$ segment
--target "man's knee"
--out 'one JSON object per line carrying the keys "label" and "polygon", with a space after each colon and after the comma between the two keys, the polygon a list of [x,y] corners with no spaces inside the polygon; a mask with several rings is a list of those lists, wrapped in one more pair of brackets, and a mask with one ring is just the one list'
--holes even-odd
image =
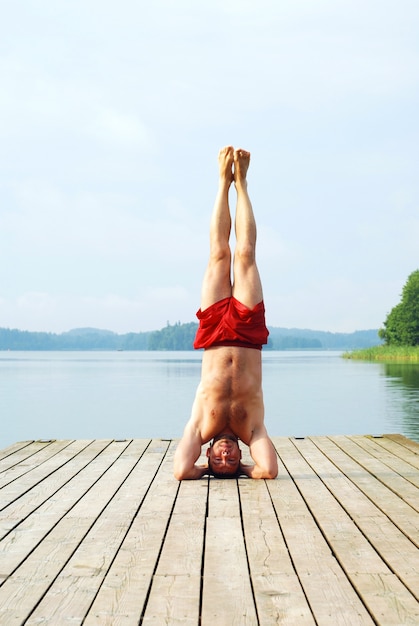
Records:
{"label": "man's knee", "polygon": [[[211,250],[210,256],[203,284],[203,295],[212,294],[209,296],[211,301],[215,298],[214,302],[225,295],[220,296],[220,292],[229,292],[231,289],[231,254],[229,248],[218,247]],[[215,291],[216,296],[213,295]]]}
{"label": "man's knee", "polygon": [[221,265],[219,266],[225,265],[229,270],[231,263],[231,253],[229,245],[218,245],[212,247],[210,253],[210,264],[217,265]]}
{"label": "man's knee", "polygon": [[236,246],[234,258],[234,264],[236,265],[238,264],[244,268],[248,268],[256,264],[255,247],[250,244],[242,244]]}

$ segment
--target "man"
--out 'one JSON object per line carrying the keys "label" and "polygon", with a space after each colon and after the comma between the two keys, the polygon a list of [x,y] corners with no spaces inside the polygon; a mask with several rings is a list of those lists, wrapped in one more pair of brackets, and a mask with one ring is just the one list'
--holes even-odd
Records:
{"label": "man", "polygon": [[[261,345],[267,343],[268,332],[265,322],[262,287],[255,259],[256,225],[248,192],[246,177],[251,154],[243,150],[234,150],[230,145],[219,152],[219,187],[210,224],[210,256],[202,287],[201,307],[197,314],[200,324],[194,343],[195,349],[204,348],[201,379],[194,401],[191,415],[175,453],[174,474],[178,480],[199,478],[209,473],[219,477],[236,477],[241,474],[254,478],[276,478],[278,469],[276,452],[264,426],[264,409],[261,379]],[[237,191],[237,203],[235,221],[236,245],[233,262],[233,283],[231,279],[231,253],[229,244],[231,220],[228,198],[230,186],[233,180]],[[248,446],[254,464],[246,465],[241,462],[239,439]],[[201,454],[201,446],[212,439],[212,443],[206,452],[207,462],[204,466],[195,464]]]}

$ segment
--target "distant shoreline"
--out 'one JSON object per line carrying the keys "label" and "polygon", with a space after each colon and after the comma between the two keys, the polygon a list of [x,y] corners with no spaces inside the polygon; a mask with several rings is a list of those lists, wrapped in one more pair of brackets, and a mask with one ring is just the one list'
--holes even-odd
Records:
{"label": "distant shoreline", "polygon": [[[45,332],[22,331],[16,329],[0,328],[0,351],[81,351],[85,350],[138,351],[147,351],[166,350],[173,351],[192,350],[197,326],[196,322],[184,323],[177,323],[173,325],[169,324],[161,330],[121,334],[111,331],[92,328],[81,328],[58,334]],[[352,333],[336,333],[306,329],[269,327],[270,333],[266,350],[328,350],[353,351],[376,347],[381,343],[377,329],[356,331]]]}

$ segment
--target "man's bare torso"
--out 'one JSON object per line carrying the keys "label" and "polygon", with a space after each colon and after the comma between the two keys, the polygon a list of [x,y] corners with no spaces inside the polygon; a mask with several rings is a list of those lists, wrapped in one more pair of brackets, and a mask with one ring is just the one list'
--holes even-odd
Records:
{"label": "man's bare torso", "polygon": [[205,443],[218,434],[231,432],[248,445],[255,428],[263,423],[264,411],[261,383],[261,352],[257,349],[237,347],[214,347],[204,351],[202,363],[202,373],[201,382],[198,388],[193,409],[193,420],[201,435],[202,443]]}

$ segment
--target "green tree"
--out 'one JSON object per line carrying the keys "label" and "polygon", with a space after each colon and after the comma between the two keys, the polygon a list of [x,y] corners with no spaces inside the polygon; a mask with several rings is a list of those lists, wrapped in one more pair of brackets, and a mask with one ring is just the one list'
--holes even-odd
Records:
{"label": "green tree", "polygon": [[384,340],[387,345],[397,345],[414,346],[419,345],[419,270],[415,270],[409,276],[403,289],[401,302],[394,307],[387,316],[384,324],[384,328],[380,329],[379,336]]}

